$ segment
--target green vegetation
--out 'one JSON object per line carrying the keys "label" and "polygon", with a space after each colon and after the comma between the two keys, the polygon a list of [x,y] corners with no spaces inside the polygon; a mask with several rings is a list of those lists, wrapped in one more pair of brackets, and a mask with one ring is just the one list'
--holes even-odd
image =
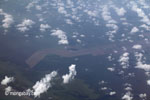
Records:
{"label": "green vegetation", "polygon": [[[40,98],[38,98],[36,99],[43,100],[47,100],[48,98],[54,100],[95,100],[100,96],[93,91],[86,83],[81,80],[78,79],[74,80],[68,84],[64,84],[63,85],[62,80],[59,75],[58,76],[54,81],[52,84],[54,86],[48,90],[47,93],[42,94]],[[35,77],[37,74],[37,77],[41,79],[41,78],[43,78],[38,76],[43,76],[43,73],[35,73],[34,70],[30,71],[31,70],[26,70],[24,67],[20,66],[17,65],[10,62],[6,62],[0,61],[0,80],[1,80],[6,76],[11,76],[15,78],[15,82],[8,84],[13,87],[16,91],[22,91],[32,87],[35,83],[34,81],[30,80],[31,79]],[[4,93],[4,88],[6,87],[0,86],[0,97],[4,99],[2,100],[9,100],[11,98],[12,98],[11,100],[27,100],[23,97],[11,96],[5,96]],[[36,75],[32,76],[31,71],[34,74]],[[31,97],[30,99],[32,100]],[[27,75],[28,74],[30,75]]]}
{"label": "green vegetation", "polygon": [[[17,65],[10,62],[2,61],[0,61],[0,82],[3,78],[4,79],[5,76],[9,76],[10,78],[10,76],[15,78],[15,82],[8,84],[13,87],[13,89],[17,90],[18,91],[22,91],[28,88],[33,84],[29,81],[28,80],[26,76],[24,76],[25,71],[26,72],[24,67],[20,66]],[[1,100],[33,100],[28,98],[23,97],[13,96],[5,96],[4,92],[5,86],[1,86],[0,84],[0,94]]]}
{"label": "green vegetation", "polygon": [[42,100],[44,100],[49,97],[50,98],[53,100],[97,100],[99,96],[98,94],[94,92],[95,91],[90,88],[89,87],[88,85],[81,80],[79,80],[77,79],[67,84],[63,84],[61,80],[59,79],[60,80],[56,80],[56,81],[52,88],[50,89],[49,90],[46,94],[43,94],[46,96],[40,96],[43,97],[39,99]]}

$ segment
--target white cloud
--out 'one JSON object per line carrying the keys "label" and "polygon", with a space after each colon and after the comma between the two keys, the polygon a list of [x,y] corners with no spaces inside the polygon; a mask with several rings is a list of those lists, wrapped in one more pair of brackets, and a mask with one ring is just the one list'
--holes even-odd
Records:
{"label": "white cloud", "polygon": [[143,69],[146,71],[150,71],[150,65],[148,64],[144,64],[140,62],[138,62],[136,68]]}
{"label": "white cloud", "polygon": [[127,91],[131,91],[132,90],[131,86],[129,86],[124,89]]}
{"label": "white cloud", "polygon": [[23,23],[17,25],[17,29],[22,32],[28,31],[32,26],[34,23],[35,25],[35,22],[29,19],[25,19],[21,22]]}
{"label": "white cloud", "polygon": [[109,7],[106,5],[104,5],[102,9],[102,14],[101,14],[103,19],[104,19],[105,22],[106,20],[106,27],[111,28],[112,28],[112,30],[107,32],[107,34],[106,34],[108,37],[110,41],[114,41],[113,38],[114,38],[114,34],[117,32],[118,28],[117,23],[116,25],[117,21],[115,21],[111,16],[111,12],[110,14]]}
{"label": "white cloud", "polygon": [[37,5],[35,6],[36,10],[42,10],[42,7],[39,5]]}
{"label": "white cloud", "polygon": [[115,68],[110,67],[106,69],[110,71],[112,72],[115,71]]}
{"label": "white cloud", "polygon": [[128,73],[128,76],[131,77],[135,77],[135,73]]}
{"label": "white cloud", "polygon": [[47,24],[41,24],[40,26],[40,30],[41,32],[45,32],[46,30],[47,29],[52,28]]}
{"label": "white cloud", "polygon": [[135,49],[142,49],[142,45],[136,44],[135,46],[134,44],[132,48]]}
{"label": "white cloud", "polygon": [[86,13],[90,16],[96,17],[97,16],[97,12],[95,11],[85,10]]}
{"label": "white cloud", "polygon": [[103,19],[109,23],[115,23],[113,24],[117,23],[113,18],[112,20],[111,13],[110,14],[109,10],[108,6],[105,5],[104,7],[103,5],[102,14]]}
{"label": "white cloud", "polygon": [[148,25],[150,25],[150,21],[148,17],[141,8],[139,8],[135,2],[131,1],[130,3],[132,4],[131,7],[132,5],[132,10],[136,12],[138,15],[138,16],[142,18],[140,21]]}
{"label": "white cloud", "polygon": [[102,10],[102,16],[105,21],[108,21],[112,19],[110,15],[110,12],[108,12],[108,7],[106,6],[104,6]]}
{"label": "white cloud", "polygon": [[128,68],[129,64],[129,54],[130,53],[127,52],[123,53],[122,57],[121,55],[119,60],[118,60],[122,66],[122,68]]}
{"label": "white cloud", "polygon": [[82,38],[86,36],[82,34],[79,36],[82,37]]}
{"label": "white cloud", "polygon": [[144,94],[139,94],[139,97],[143,99],[146,99],[147,96],[146,93],[142,93]]}
{"label": "white cloud", "polygon": [[5,85],[9,84],[9,83],[14,81],[14,78],[13,77],[9,77],[5,76],[5,80],[4,78],[1,82],[1,85]]}
{"label": "white cloud", "polygon": [[67,74],[62,76],[63,80],[63,83],[66,84],[70,82],[72,80],[73,80],[77,73],[75,67],[77,65],[71,64],[73,65],[69,66],[69,74]]}
{"label": "white cloud", "polygon": [[83,42],[79,39],[75,40],[79,43]]}
{"label": "white cloud", "polygon": [[[36,6],[39,1],[40,0],[35,0],[37,1],[33,1],[29,3],[26,7],[27,11],[31,11],[29,10],[34,7],[38,10],[40,8],[38,7],[36,7]],[[38,8],[38,9],[37,9],[37,8]]]}
{"label": "white cloud", "polygon": [[101,90],[107,90],[109,88],[105,87],[102,87]]}
{"label": "white cloud", "polygon": [[14,21],[12,16],[8,14],[5,14],[4,19],[3,21],[2,19],[3,25],[1,25],[5,28],[9,28],[10,26]]}
{"label": "white cloud", "polygon": [[60,6],[58,9],[58,12],[66,15],[67,13],[67,12],[64,7]]}
{"label": "white cloud", "polygon": [[147,80],[147,85],[150,85],[150,80]]}
{"label": "white cloud", "polygon": [[29,3],[26,7],[27,11],[28,10],[34,6],[34,2],[30,2],[32,3]]}
{"label": "white cloud", "polygon": [[139,27],[146,29],[146,30],[150,30],[150,27],[148,26],[149,25],[143,24]]}
{"label": "white cloud", "polygon": [[132,100],[133,98],[133,94],[131,93],[132,89],[131,87],[132,85],[128,83],[126,83],[123,85],[127,87],[125,89],[127,92],[123,95],[122,99],[125,100]]}
{"label": "white cloud", "polygon": [[135,33],[139,31],[140,30],[136,27],[134,27],[132,28],[130,33]]}
{"label": "white cloud", "polygon": [[127,92],[122,98],[124,100],[132,100],[133,98],[131,92]]}
{"label": "white cloud", "polygon": [[65,23],[72,25],[74,23],[69,19],[64,20],[67,22]]}
{"label": "white cloud", "polygon": [[113,60],[112,55],[110,55],[107,57],[109,61],[113,61],[114,59]]}
{"label": "white cloud", "polygon": [[5,13],[1,8],[0,10],[0,15],[3,15],[4,17],[4,19],[2,21],[3,25],[2,23],[2,27],[7,29],[7,27],[8,29],[13,22],[14,22],[13,17],[12,15]]}
{"label": "white cloud", "polygon": [[[131,87],[133,86],[129,83],[125,83],[124,86],[132,88]],[[131,88],[131,90],[132,90],[132,89]]]}
{"label": "white cloud", "polygon": [[123,8],[119,8],[115,7],[115,10],[118,16],[124,16],[126,12],[127,11]]}
{"label": "white cloud", "polygon": [[136,51],[135,56],[137,61],[135,69],[136,68],[142,69],[148,72],[149,70],[150,72],[150,64],[146,64],[142,61],[143,55],[142,53],[137,53]]}
{"label": "white cloud", "polygon": [[102,84],[108,83],[103,80],[98,83],[99,84],[101,85]]}
{"label": "white cloud", "polygon": [[115,24],[106,24],[106,28],[107,27],[114,29],[116,32],[118,30],[118,26]]}
{"label": "white cloud", "polygon": [[52,32],[51,35],[53,36],[57,36],[60,40],[59,39],[58,44],[68,44],[68,42],[67,37],[65,32],[59,29],[54,30],[50,31]]}
{"label": "white cloud", "polygon": [[116,92],[114,91],[112,92],[110,92],[109,95],[111,95],[111,96],[116,94]]}
{"label": "white cloud", "polygon": [[34,97],[40,97],[40,95],[48,90],[51,86],[51,82],[54,77],[56,77],[57,73],[58,72],[54,71],[49,74],[45,75],[46,76],[39,81],[37,82],[36,83],[33,87],[34,93]]}

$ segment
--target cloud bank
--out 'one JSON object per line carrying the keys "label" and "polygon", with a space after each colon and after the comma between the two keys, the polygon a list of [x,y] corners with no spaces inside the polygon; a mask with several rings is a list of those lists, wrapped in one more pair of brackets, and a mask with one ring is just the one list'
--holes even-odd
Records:
{"label": "cloud bank", "polygon": [[7,85],[9,83],[14,81],[14,78],[12,77],[5,76],[5,80],[4,78],[1,82],[1,85]]}
{"label": "cloud bank", "polygon": [[70,82],[72,80],[73,80],[77,73],[75,67],[77,65],[72,64],[69,68],[69,74],[67,74],[62,76],[63,80],[63,83],[66,84]]}
{"label": "cloud bank", "polygon": [[52,35],[53,36],[57,36],[60,40],[59,39],[58,44],[68,44],[69,43],[65,32],[59,29],[55,29],[57,30],[52,30],[51,36]]}
{"label": "cloud bank", "polygon": [[40,95],[48,90],[51,86],[51,81],[52,81],[55,76],[56,78],[57,73],[58,72],[54,71],[49,74],[45,75],[45,77],[41,79],[41,80],[36,82],[36,83],[33,87],[34,93],[34,97],[40,97]]}
{"label": "cloud bank", "polygon": [[17,29],[22,32],[28,31],[32,26],[34,23],[35,25],[35,22],[29,19],[25,19],[21,22],[23,23],[17,25]]}

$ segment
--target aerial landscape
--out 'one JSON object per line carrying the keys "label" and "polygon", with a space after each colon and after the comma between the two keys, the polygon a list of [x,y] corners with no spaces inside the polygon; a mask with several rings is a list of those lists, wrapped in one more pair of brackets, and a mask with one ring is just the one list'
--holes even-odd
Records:
{"label": "aerial landscape", "polygon": [[150,24],[150,0],[0,0],[0,76],[0,100],[150,100]]}

